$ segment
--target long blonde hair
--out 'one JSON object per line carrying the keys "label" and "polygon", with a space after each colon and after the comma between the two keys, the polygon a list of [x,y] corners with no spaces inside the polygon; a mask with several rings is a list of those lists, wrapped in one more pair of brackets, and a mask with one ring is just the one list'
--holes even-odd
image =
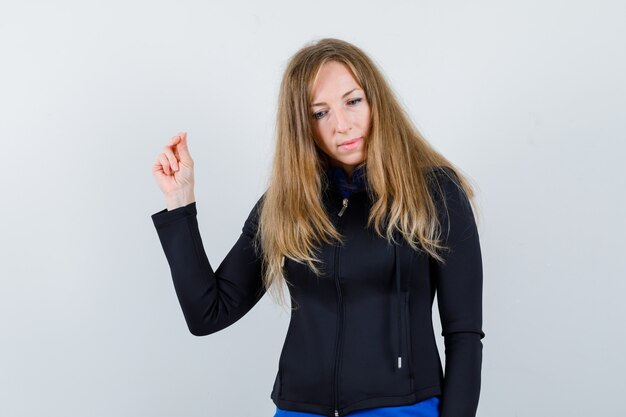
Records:
{"label": "long blonde hair", "polygon": [[437,218],[435,204],[428,190],[424,168],[438,166],[449,167],[458,177],[457,183],[471,200],[474,192],[468,180],[445,158],[424,139],[401,106],[379,69],[363,51],[350,43],[337,39],[325,38],[310,43],[295,53],[288,62],[279,90],[275,137],[275,150],[269,184],[260,204],[255,246],[262,259],[264,288],[279,304],[284,305],[283,286],[290,283],[284,275],[283,264],[284,257],[306,264],[317,275],[321,274],[317,264],[322,263],[315,255],[322,243],[343,243],[343,239],[329,218],[322,201],[322,190],[326,155],[317,147],[311,123],[311,91],[322,65],[330,60],[344,64],[364,91],[371,110],[370,134],[366,139],[366,188],[373,204],[368,219],[368,227],[373,226],[377,235],[392,241],[395,228],[414,250],[423,249],[439,262],[444,260],[436,251],[445,248],[440,241],[441,226]]}

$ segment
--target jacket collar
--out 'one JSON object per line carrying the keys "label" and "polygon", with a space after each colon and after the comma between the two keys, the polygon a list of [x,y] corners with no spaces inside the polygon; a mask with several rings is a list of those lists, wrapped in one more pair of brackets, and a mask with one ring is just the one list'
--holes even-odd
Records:
{"label": "jacket collar", "polygon": [[348,176],[342,167],[328,164],[326,168],[326,174],[331,187],[340,193],[344,197],[349,197],[353,193],[365,190],[366,170],[366,165],[362,164],[356,167],[353,172],[351,178],[348,178]]}

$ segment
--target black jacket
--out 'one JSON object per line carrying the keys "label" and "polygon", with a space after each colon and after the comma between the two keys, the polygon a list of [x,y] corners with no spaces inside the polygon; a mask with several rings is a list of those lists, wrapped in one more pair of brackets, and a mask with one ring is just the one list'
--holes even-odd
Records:
{"label": "black jacket", "polygon": [[[340,416],[359,409],[412,404],[435,395],[441,395],[441,417],[474,417],[480,394],[482,354],[482,262],[478,232],[468,199],[454,180],[453,171],[437,166],[428,170],[428,179],[435,197],[445,242],[452,251],[442,253],[447,263],[444,267],[424,253],[412,250],[399,234],[394,235],[401,245],[391,245],[365,227],[371,203],[365,190],[357,190],[345,199],[336,187],[324,186],[324,203],[335,225],[346,240],[345,246],[323,245],[320,251],[326,274],[317,278],[306,265],[286,257],[284,264],[285,273],[292,284],[289,289],[294,306],[270,399],[281,409]],[[261,260],[251,243],[256,230],[261,196],[244,223],[238,239],[215,272],[206,256],[198,227],[196,202],[170,211],[164,210],[151,215],[170,268],[176,292],[190,332],[198,336],[214,333],[236,322],[252,308],[264,294],[261,277]],[[436,293],[445,347],[445,380],[432,325],[432,304]],[[437,179],[443,193],[438,195]]]}

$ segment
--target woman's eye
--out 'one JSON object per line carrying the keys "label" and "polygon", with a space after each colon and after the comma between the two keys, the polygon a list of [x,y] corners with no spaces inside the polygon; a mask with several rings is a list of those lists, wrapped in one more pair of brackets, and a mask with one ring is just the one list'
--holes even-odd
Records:
{"label": "woman's eye", "polygon": [[[324,111],[320,111],[313,114],[313,117],[318,120],[322,118],[327,113]],[[361,98],[356,98],[349,100],[347,103],[350,105],[355,105],[359,103],[364,99]]]}
{"label": "woman's eye", "polygon": [[315,119],[319,119],[324,116],[324,112],[322,111],[318,112],[317,112],[313,114],[313,115]]}

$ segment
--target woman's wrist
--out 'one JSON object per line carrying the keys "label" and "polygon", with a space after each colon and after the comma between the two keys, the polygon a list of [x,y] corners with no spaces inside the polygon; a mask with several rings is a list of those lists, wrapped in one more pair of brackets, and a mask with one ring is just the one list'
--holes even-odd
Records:
{"label": "woman's wrist", "polygon": [[192,190],[182,190],[176,192],[165,195],[166,205],[168,211],[171,211],[177,208],[185,206],[194,202],[195,198],[194,191]]}

